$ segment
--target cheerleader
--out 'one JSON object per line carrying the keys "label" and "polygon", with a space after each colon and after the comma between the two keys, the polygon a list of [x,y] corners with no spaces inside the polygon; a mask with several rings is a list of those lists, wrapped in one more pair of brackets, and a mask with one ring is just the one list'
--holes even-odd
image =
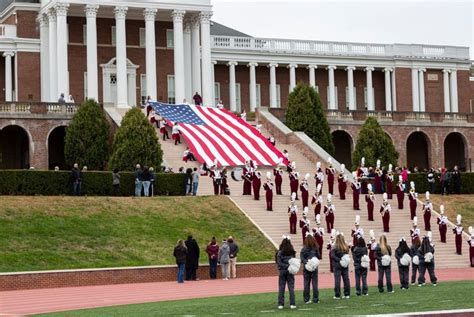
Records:
{"label": "cheerleader", "polygon": [[323,202],[323,197],[321,191],[321,184],[318,184],[318,186],[316,190],[316,193],[312,196],[312,200],[311,203],[314,208],[315,219],[320,213]]}
{"label": "cheerleader", "polygon": [[276,256],[276,260],[279,272],[279,282],[278,305],[278,309],[283,309],[284,305],[284,297],[286,285],[288,285],[289,294],[290,298],[290,309],[296,309],[295,296],[294,288],[295,280],[294,275],[290,273],[289,269],[291,265],[291,260],[296,257],[296,253],[291,243],[291,236],[284,236]]}
{"label": "cheerleader", "polygon": [[251,191],[252,185],[251,180],[251,176],[253,172],[253,164],[251,160],[247,159],[245,162],[245,166],[243,168],[243,173],[242,171],[243,179],[243,195],[251,195]]}
{"label": "cheerleader", "polygon": [[267,211],[273,211],[272,207],[273,191],[273,186],[271,172],[267,172],[267,176],[266,174],[267,179],[266,183],[263,186],[263,187],[266,192],[265,196],[266,198]]}
{"label": "cheerleader", "polygon": [[401,210],[403,209],[404,202],[404,198],[405,184],[403,183],[403,179],[401,175],[399,175],[399,178],[397,186],[397,191],[396,196],[397,194],[398,209]]}
{"label": "cheerleader", "polygon": [[[355,281],[356,287],[356,296],[362,296],[360,295],[368,296],[368,291],[367,276],[369,264],[369,260],[367,248],[365,241],[362,236],[359,236],[356,241],[356,243],[352,249],[352,254],[354,262]],[[362,282],[362,291],[361,288],[361,280]]]}
{"label": "cheerleader", "polygon": [[324,229],[325,228],[321,227],[321,217],[319,213],[316,217],[316,220],[315,220],[317,227],[316,227],[312,229],[314,238],[315,238],[318,245],[319,251],[321,258],[319,259],[322,259],[322,249],[324,241],[323,239],[324,235]]}
{"label": "cheerleader", "polygon": [[[393,185],[394,177],[392,168],[393,168],[392,164],[389,164],[387,175],[386,184],[386,190],[388,197],[388,198],[390,201],[393,197]],[[403,198],[403,195],[402,196]]]}
{"label": "cheerleader", "polygon": [[430,201],[430,193],[427,191],[425,194],[426,201],[425,202],[422,207],[424,222],[425,227],[425,231],[431,231],[430,218],[431,220],[431,213],[433,209],[433,206],[431,202]]}
{"label": "cheerleader", "polygon": [[321,191],[324,181],[324,175],[323,171],[321,167],[321,162],[317,162],[316,167],[316,172],[314,178],[316,181],[316,186],[317,188],[318,184],[321,184]]}
{"label": "cheerleader", "polygon": [[345,196],[347,187],[347,178],[344,174],[345,170],[345,165],[343,164],[341,164],[340,172],[338,176],[338,186],[339,196],[341,200],[345,200]]}
{"label": "cheerleader", "polygon": [[367,202],[368,220],[370,221],[374,221],[373,213],[374,209],[375,196],[372,190],[372,184],[369,184],[368,187],[368,193],[365,197],[365,201]]}
{"label": "cheerleader", "polygon": [[420,230],[417,226],[418,221],[416,220],[418,219],[417,216],[415,216],[412,221],[413,221],[413,227],[414,228],[410,229],[410,234],[412,242],[413,243],[415,239],[420,239],[421,235],[421,231]]}
{"label": "cheerleader", "polygon": [[356,210],[360,210],[359,203],[359,199],[361,188],[361,184],[358,179],[357,174],[356,172],[353,172],[354,181],[351,185],[353,198],[353,209]]}
{"label": "cheerleader", "polygon": [[[254,200],[259,200],[260,194],[261,181],[262,173],[261,175],[260,171],[256,171],[253,173],[252,180],[252,186],[254,194]],[[258,167],[255,167],[255,171],[257,168]]]}
{"label": "cheerleader", "polygon": [[453,228],[452,230],[455,235],[455,240],[456,252],[458,255],[462,255],[462,240],[463,228],[461,224],[462,217],[461,215],[457,215],[457,223]]}
{"label": "cheerleader", "polygon": [[383,202],[380,208],[380,214],[382,215],[383,227],[384,232],[387,233],[389,232],[389,228],[390,218],[391,207],[389,203],[388,202],[387,194],[385,192],[383,195]]}
{"label": "cheerleader", "polygon": [[399,271],[400,287],[403,290],[409,288],[409,268],[411,261],[411,252],[404,237],[402,237],[399,242],[398,248],[395,251],[395,256],[397,260],[398,270]]}
{"label": "cheerleader", "polygon": [[381,180],[382,173],[381,166],[381,162],[382,161],[378,160],[376,162],[376,168],[374,174],[375,174],[374,179],[374,193],[378,194],[382,193],[382,178]]}
{"label": "cheerleader", "polygon": [[302,235],[302,239],[303,243],[304,243],[306,236],[307,233],[310,232],[310,221],[311,220],[307,219],[308,209],[308,207],[304,207],[302,215],[302,220],[301,218],[299,222],[299,226],[301,229]]}
{"label": "cheerleader", "polygon": [[309,187],[308,180],[311,174],[307,173],[304,178],[300,186],[301,195],[303,207],[304,208],[308,207],[309,193]]}
{"label": "cheerleader", "polygon": [[280,166],[284,163],[282,163],[282,158],[280,158],[279,164],[278,168],[273,169],[273,174],[275,178],[276,191],[276,195],[282,195],[281,184],[282,186],[282,179],[283,171]]}
{"label": "cheerleader", "polygon": [[174,146],[175,145],[181,144],[180,139],[180,128],[178,124],[178,122],[177,122],[173,125],[172,130],[172,138],[175,142]]}
{"label": "cheerleader", "polygon": [[326,216],[327,232],[329,232],[334,228],[335,212],[335,207],[332,203],[332,196],[329,192],[327,195],[327,203],[325,207],[324,208],[324,213]]}
{"label": "cheerleader", "polygon": [[162,118],[158,123],[160,132],[163,136],[163,141],[167,140],[165,139],[170,139],[168,132],[166,128],[166,122],[164,118]]}
{"label": "cheerleader", "polygon": [[355,220],[355,226],[352,230],[351,232],[352,242],[352,246],[354,246],[357,244],[357,240],[358,238],[363,236],[364,235],[364,231],[360,226],[360,216],[358,215],[356,215]]}
{"label": "cheerleader", "polygon": [[374,249],[377,244],[375,238],[375,234],[373,230],[369,230],[370,240],[368,244],[367,243],[367,247],[369,251],[369,257],[370,271],[376,271],[376,265],[375,267],[376,258],[376,254],[374,250]]}
{"label": "cheerleader", "polygon": [[425,285],[425,272],[427,269],[430,277],[430,280],[433,286],[437,286],[437,278],[434,271],[435,267],[434,254],[434,246],[430,242],[429,236],[425,236],[422,241],[421,245],[417,253],[419,260],[419,268],[418,287]]}
{"label": "cheerleader", "polygon": [[446,243],[446,238],[448,219],[444,213],[444,205],[440,205],[440,214],[437,218],[437,224],[439,225],[439,229],[441,240],[442,243]]}
{"label": "cheerleader", "polygon": [[342,298],[350,298],[350,291],[349,266],[350,259],[349,252],[349,246],[345,243],[344,237],[342,233],[337,233],[334,245],[331,251],[331,257],[330,257],[334,271],[335,285],[334,289],[335,293],[334,299],[341,299],[341,289],[340,291],[341,277],[342,277],[344,289]]}
{"label": "cheerleader", "polygon": [[378,273],[378,288],[380,293],[384,293],[384,288],[383,279],[385,274],[387,289],[387,293],[394,293],[392,286],[391,279],[391,258],[392,252],[391,248],[388,244],[386,235],[382,234],[379,239],[379,243],[372,247],[376,254],[377,259]]}
{"label": "cheerleader", "polygon": [[412,258],[412,264],[411,285],[415,285],[416,280],[417,272],[419,272],[419,259],[417,254],[419,249],[421,245],[421,241],[419,236],[417,236],[413,239],[412,237],[412,244],[410,248],[410,254]]}
{"label": "cheerleader", "polygon": [[472,226],[469,226],[468,231],[470,235],[470,239],[467,241],[469,246],[469,250],[470,266],[473,267],[474,267],[474,230]]}
{"label": "cheerleader", "polygon": [[211,177],[213,181],[214,195],[219,195],[221,183],[222,181],[221,177],[221,173],[217,167],[218,162],[219,161],[215,160],[213,165],[209,176]]}
{"label": "cheerleader", "polygon": [[[308,231],[304,240],[304,245],[300,252],[301,263],[304,267],[303,273],[304,285],[303,297],[305,304],[315,303],[319,303],[318,276],[318,268],[320,261],[321,257],[318,244],[315,239]],[[310,298],[310,285],[312,285],[313,291],[313,297],[311,302]]]}
{"label": "cheerleader", "polygon": [[333,194],[334,182],[334,178],[336,171],[333,167],[332,164],[332,158],[328,158],[327,163],[328,163],[328,167],[326,167],[325,172],[325,173],[327,176],[328,187],[328,191],[332,196]]}
{"label": "cheerleader", "polygon": [[336,237],[336,230],[332,228],[330,236],[330,240],[327,245],[326,248],[329,252],[330,272],[333,273],[334,271],[333,265],[333,261],[331,260],[331,256],[332,250],[334,246]]}
{"label": "cheerleader", "polygon": [[290,206],[288,207],[288,211],[290,227],[290,234],[296,234],[296,229],[297,217],[298,207],[297,207],[295,199],[296,199],[296,193],[292,193],[291,198]]}
{"label": "cheerleader", "polygon": [[417,201],[418,193],[415,192],[415,184],[412,180],[410,183],[410,191],[408,195],[408,198],[410,202],[410,216],[412,220],[416,215]]}

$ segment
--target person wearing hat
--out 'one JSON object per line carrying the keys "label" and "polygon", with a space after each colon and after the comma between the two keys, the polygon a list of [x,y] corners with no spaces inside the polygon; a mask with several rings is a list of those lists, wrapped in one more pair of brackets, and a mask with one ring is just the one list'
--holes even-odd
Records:
{"label": "person wearing hat", "polygon": [[276,191],[276,195],[282,195],[281,184],[282,186],[282,179],[283,171],[281,167],[282,164],[283,166],[282,159],[281,157],[280,159],[279,165],[277,168],[273,169],[273,173],[275,180]]}
{"label": "person wearing hat", "polygon": [[218,163],[217,159],[216,159],[213,164],[209,175],[212,179],[213,181],[214,195],[219,195],[220,191],[220,187],[222,182],[220,169],[219,171],[218,167]]}
{"label": "person wearing hat", "polygon": [[368,244],[367,245],[368,250],[369,254],[369,267],[370,271],[376,271],[376,264],[375,266],[376,260],[376,255],[375,251],[374,251],[377,244],[376,242],[374,230],[370,230],[369,233],[370,239]]}
{"label": "person wearing hat", "polygon": [[324,213],[326,216],[327,232],[332,232],[330,231],[334,228],[335,212],[335,207],[332,203],[332,196],[329,192],[327,195],[327,203],[325,207],[324,208]]}
{"label": "person wearing hat", "polygon": [[288,208],[289,221],[290,225],[290,234],[296,234],[296,230],[297,216],[298,208],[296,204],[296,193],[292,193],[291,198],[290,204]]}
{"label": "person wearing hat", "polygon": [[397,193],[396,191],[398,205],[398,209],[401,210],[403,209],[404,202],[405,184],[403,183],[403,179],[401,175],[399,175],[399,178],[397,186]]}
{"label": "person wearing hat", "polygon": [[324,175],[323,171],[321,167],[321,162],[317,162],[316,167],[316,172],[314,178],[316,182],[316,186],[317,188],[318,184],[321,184],[321,191],[324,181]]}
{"label": "person wearing hat", "polygon": [[437,223],[439,227],[439,229],[441,240],[442,243],[446,243],[446,238],[448,219],[444,213],[444,205],[440,205],[440,214],[437,218]]}
{"label": "person wearing hat", "polygon": [[374,172],[374,193],[378,194],[382,193],[382,178],[381,180],[382,175],[381,162],[382,161],[378,160],[376,162],[376,168]]}
{"label": "person wearing hat", "polygon": [[303,243],[304,243],[306,236],[307,233],[310,232],[310,221],[311,220],[307,219],[308,209],[308,207],[304,207],[302,215],[302,220],[301,218],[299,222],[299,226],[301,229],[302,235],[302,239]]}
{"label": "person wearing hat", "polygon": [[341,200],[345,200],[345,196],[347,187],[347,178],[344,174],[345,170],[345,165],[343,164],[341,164],[340,173],[339,171],[338,178],[338,186],[339,196]]}
{"label": "person wearing hat", "polygon": [[367,167],[365,167],[365,157],[362,157],[361,159],[361,163],[359,168],[357,171],[357,175],[359,179],[362,179],[361,184],[361,193],[363,194],[367,194],[368,190],[368,185],[367,178],[369,174],[369,171]]}
{"label": "person wearing hat", "polygon": [[297,193],[298,193],[299,182],[298,177],[299,179],[299,174],[296,170],[296,163],[293,161],[291,164],[291,171],[289,172],[290,192],[295,194],[295,200],[299,200]]}
{"label": "person wearing hat", "polygon": [[251,195],[251,189],[252,187],[251,178],[253,171],[253,165],[252,160],[248,159],[245,162],[245,166],[244,166],[242,171],[243,181],[243,195]]}
{"label": "person wearing hat", "polygon": [[380,214],[382,215],[383,227],[384,232],[387,233],[389,232],[390,215],[391,211],[391,207],[389,203],[388,202],[387,194],[385,192],[383,195],[383,202],[380,208]]}
{"label": "person wearing hat", "polygon": [[410,183],[410,190],[408,194],[408,198],[410,202],[410,216],[412,220],[416,215],[417,201],[418,193],[415,192],[415,184],[412,180]]}
{"label": "person wearing hat", "polygon": [[316,193],[313,195],[311,203],[314,208],[314,213],[315,217],[320,214],[323,202],[323,198],[321,190],[321,184],[318,184],[318,186],[316,190]]}
{"label": "person wearing hat", "polygon": [[364,233],[364,231],[360,226],[360,216],[358,215],[356,215],[355,220],[355,226],[352,230],[351,232],[352,242],[352,246],[356,246],[357,242],[357,240],[359,237],[363,237]]}
{"label": "person wearing hat", "polygon": [[322,249],[324,241],[323,236],[324,238],[324,229],[325,228],[321,227],[321,216],[319,213],[316,217],[315,221],[317,226],[312,229],[314,238],[315,238],[318,245],[320,257],[321,260],[322,258]]}
{"label": "person wearing hat", "polygon": [[336,235],[337,233],[335,229],[333,229],[330,231],[330,239],[328,243],[327,244],[326,248],[329,252],[329,258],[330,268],[330,272],[333,273],[334,271],[333,266],[333,262],[331,257],[332,249],[335,243]]}
{"label": "person wearing hat", "polygon": [[427,191],[425,194],[426,201],[424,202],[422,207],[424,222],[425,227],[425,231],[431,231],[431,226],[430,221],[431,217],[431,213],[433,209],[433,206],[431,202],[430,201],[430,193]]}
{"label": "person wearing hat", "polygon": [[411,253],[406,241],[404,237],[401,237],[397,248],[395,251],[395,256],[397,260],[398,272],[399,270],[400,288],[403,290],[409,288],[409,268],[411,261]]}
{"label": "person wearing hat", "polygon": [[360,210],[359,203],[359,199],[361,188],[361,183],[360,183],[356,172],[353,172],[354,179],[354,183],[351,184],[353,200],[353,209],[356,210]]}
{"label": "person wearing hat", "polygon": [[469,250],[470,266],[473,267],[474,267],[474,230],[472,226],[469,226],[468,231],[470,235],[470,239],[467,242],[469,246]]}
{"label": "person wearing hat", "polygon": [[389,164],[386,180],[386,190],[388,197],[389,201],[390,200],[393,198],[393,180],[394,182],[393,168],[392,164]]}
{"label": "person wearing hat", "polygon": [[252,186],[254,194],[254,200],[259,200],[260,196],[261,180],[262,175],[261,172],[256,170],[256,166],[252,178]]}
{"label": "person wearing hat", "polygon": [[266,200],[267,211],[273,211],[272,207],[273,191],[273,184],[271,174],[271,172],[267,172],[267,180],[263,187],[266,192],[265,196]]}
{"label": "person wearing hat", "polygon": [[327,160],[328,165],[325,170],[325,174],[327,175],[328,188],[328,192],[332,195],[335,193],[333,193],[334,183],[334,178],[336,171],[333,167],[332,164],[332,158],[328,158],[328,162]]}
{"label": "person wearing hat", "polygon": [[421,232],[419,228],[417,226],[418,221],[416,220],[418,219],[417,216],[415,216],[412,221],[413,221],[413,227],[414,228],[410,229],[410,235],[413,243],[414,240],[421,237]]}
{"label": "person wearing hat", "polygon": [[464,230],[461,224],[462,217],[461,215],[457,215],[457,222],[455,226],[454,226],[452,230],[455,235],[455,240],[456,252],[458,255],[462,255],[462,238],[463,230]]}
{"label": "person wearing hat", "polygon": [[369,194],[365,195],[365,200],[367,204],[368,220],[369,221],[374,221],[374,204],[376,199],[375,196],[374,192],[372,190],[372,184],[368,184],[368,193]]}
{"label": "person wearing hat", "polygon": [[304,208],[308,207],[309,193],[309,187],[308,180],[311,174],[307,173],[304,178],[301,184],[300,185],[301,196],[303,207]]}

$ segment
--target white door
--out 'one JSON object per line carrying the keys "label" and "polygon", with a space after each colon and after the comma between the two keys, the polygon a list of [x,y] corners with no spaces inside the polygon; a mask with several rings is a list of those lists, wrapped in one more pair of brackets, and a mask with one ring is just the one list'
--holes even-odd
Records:
{"label": "white door", "polygon": [[110,86],[110,100],[115,106],[117,103],[117,77],[115,73],[111,74],[110,75],[110,82],[109,80]]}

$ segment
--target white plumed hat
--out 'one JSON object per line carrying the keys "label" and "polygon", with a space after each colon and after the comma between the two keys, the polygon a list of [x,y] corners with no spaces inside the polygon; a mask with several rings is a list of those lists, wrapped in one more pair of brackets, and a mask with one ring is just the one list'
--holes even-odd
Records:
{"label": "white plumed hat", "polygon": [[361,166],[365,166],[365,157],[362,157],[361,160]]}
{"label": "white plumed hat", "polygon": [[379,159],[376,161],[376,167],[379,168],[380,168],[381,162]]}
{"label": "white plumed hat", "polygon": [[328,193],[327,196],[327,201],[330,202],[331,202],[332,198],[332,194]]}
{"label": "white plumed hat", "polygon": [[318,184],[316,189],[317,193],[320,193],[321,192],[322,184],[320,184],[322,183]]}
{"label": "white plumed hat", "polygon": [[320,225],[321,223],[321,218],[320,214],[317,214],[316,217],[316,224]]}
{"label": "white plumed hat", "polygon": [[468,229],[468,231],[471,236],[471,238],[474,237],[474,230],[472,226],[469,226]]}
{"label": "white plumed hat", "polygon": [[321,162],[317,162],[316,165],[316,169],[319,169],[321,166]]}
{"label": "white plumed hat", "polygon": [[266,175],[267,179],[272,179],[272,175],[271,172],[267,171]]}
{"label": "white plumed hat", "polygon": [[430,192],[428,191],[426,191],[425,196],[426,200],[429,200],[430,198]]}
{"label": "white plumed hat", "polygon": [[388,199],[388,194],[387,193],[383,193],[383,201],[387,201]]}
{"label": "white plumed hat", "polygon": [[430,231],[428,231],[426,236],[428,237],[431,242],[432,239],[432,232]]}
{"label": "white plumed hat", "polygon": [[402,183],[403,179],[401,175],[400,174],[398,178],[400,183],[401,181]]}
{"label": "white plumed hat", "polygon": [[291,162],[291,166],[294,170],[296,167],[296,162],[294,161]]}
{"label": "white plumed hat", "polygon": [[330,166],[332,163],[332,159],[330,156],[327,161]]}
{"label": "white plumed hat", "polygon": [[375,234],[374,230],[370,230],[369,233],[371,239],[375,239]]}
{"label": "white plumed hat", "polygon": [[353,176],[356,180],[357,176],[357,172],[355,171],[353,172],[352,173]]}
{"label": "white plumed hat", "polygon": [[355,225],[359,225],[360,223],[360,215],[356,215],[355,220]]}
{"label": "white plumed hat", "polygon": [[389,163],[388,172],[392,172],[393,166],[394,165],[390,164]]}
{"label": "white plumed hat", "polygon": [[417,222],[418,219],[416,215],[413,219],[413,225],[416,226],[417,226],[418,220]]}
{"label": "white plumed hat", "polygon": [[331,231],[331,237],[335,237],[337,233],[336,231],[337,230],[333,228]]}
{"label": "white plumed hat", "polygon": [[296,197],[296,193],[294,191],[291,195],[291,201],[295,201]]}
{"label": "white plumed hat", "polygon": [[304,207],[303,212],[303,216],[307,216],[308,212],[308,207],[306,207],[308,206]]}
{"label": "white plumed hat", "polygon": [[444,205],[440,205],[440,214],[443,215],[444,215],[444,211],[445,209]]}
{"label": "white plumed hat", "polygon": [[340,171],[343,172],[345,171],[345,164],[341,164],[340,167]]}
{"label": "white plumed hat", "polygon": [[368,184],[368,191],[371,192],[372,192],[373,186],[372,188],[372,184]]}
{"label": "white plumed hat", "polygon": [[458,214],[456,220],[457,218],[457,224],[460,225],[461,224],[462,216]]}
{"label": "white plumed hat", "polygon": [[307,180],[309,179],[310,175],[309,173],[306,173],[304,179]]}
{"label": "white plumed hat", "polygon": [[218,161],[216,158],[214,161],[214,166],[217,167],[218,165]]}
{"label": "white plumed hat", "polygon": [[413,189],[415,189],[415,182],[413,181],[410,182],[410,187]]}

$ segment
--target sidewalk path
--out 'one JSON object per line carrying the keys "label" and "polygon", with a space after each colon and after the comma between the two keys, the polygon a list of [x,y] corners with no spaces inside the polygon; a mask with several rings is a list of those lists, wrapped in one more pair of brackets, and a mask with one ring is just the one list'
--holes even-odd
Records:
{"label": "sidewalk path", "polygon": [[[111,285],[31,290],[0,292],[0,316],[12,316],[92,308],[99,307],[162,301],[222,296],[277,292],[277,277],[262,277],[260,278],[245,278],[226,281],[220,280],[205,280],[185,283],[179,285],[174,282]],[[470,268],[463,269],[440,269],[435,272],[441,284],[445,281],[474,280],[474,269]],[[333,288],[333,274],[323,273],[319,275],[319,288]],[[376,272],[369,272],[368,279],[369,285],[376,285],[377,276]],[[392,264],[392,280],[394,284],[398,284],[398,269]],[[302,276],[297,276],[296,289],[302,289]],[[354,291],[354,273],[350,272],[352,291]],[[208,272],[200,272],[205,275]]]}

